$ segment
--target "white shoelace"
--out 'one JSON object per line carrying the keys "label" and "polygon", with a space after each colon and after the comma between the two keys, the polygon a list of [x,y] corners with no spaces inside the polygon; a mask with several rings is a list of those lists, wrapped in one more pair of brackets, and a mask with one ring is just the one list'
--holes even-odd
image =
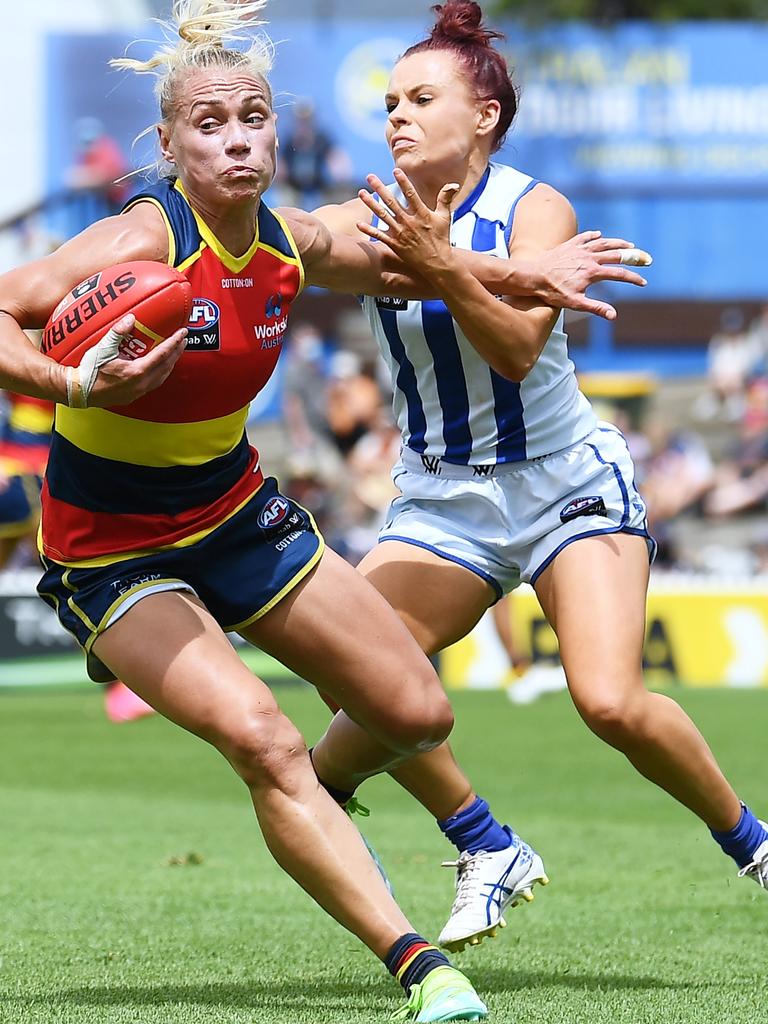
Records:
{"label": "white shoelace", "polygon": [[768,890],[768,856],[760,861],[753,861],[738,871],[738,877],[744,877],[746,876],[754,878],[761,887]]}
{"label": "white shoelace", "polygon": [[479,876],[480,860],[482,854],[469,854],[465,852],[455,861],[448,861],[442,862],[442,866],[456,869],[457,873],[456,890],[456,896],[451,913],[456,914],[473,902],[480,893],[482,881]]}

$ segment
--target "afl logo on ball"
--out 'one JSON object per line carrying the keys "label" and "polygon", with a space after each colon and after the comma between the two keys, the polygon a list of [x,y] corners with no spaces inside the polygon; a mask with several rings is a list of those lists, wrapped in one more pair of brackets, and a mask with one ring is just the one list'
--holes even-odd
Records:
{"label": "afl logo on ball", "polygon": [[191,312],[187,323],[188,333],[185,351],[217,351],[220,347],[220,310],[217,304],[211,300],[203,297],[197,297],[192,300]]}
{"label": "afl logo on ball", "polygon": [[259,514],[258,523],[264,529],[272,528],[280,524],[286,517],[290,510],[290,504],[286,499],[279,495],[270,499]]}

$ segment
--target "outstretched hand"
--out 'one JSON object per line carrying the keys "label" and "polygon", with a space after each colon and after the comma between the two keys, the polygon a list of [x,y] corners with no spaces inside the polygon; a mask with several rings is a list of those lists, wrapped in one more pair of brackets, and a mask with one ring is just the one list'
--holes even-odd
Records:
{"label": "outstretched hand", "polygon": [[617,317],[616,309],[606,301],[589,297],[585,293],[590,286],[602,281],[622,282],[642,287],[648,283],[639,273],[626,268],[630,266],[650,266],[653,257],[626,240],[602,237],[599,231],[584,231],[555,248],[545,252],[535,260],[533,270],[536,283],[536,294],[548,305],[596,314],[611,321]]}
{"label": "outstretched hand", "polygon": [[403,171],[396,167],[394,175],[408,205],[401,204],[383,182],[374,174],[368,175],[367,182],[376,195],[364,189],[359,191],[359,197],[386,227],[375,227],[369,223],[358,222],[357,227],[360,232],[386,245],[402,261],[425,275],[429,269],[440,269],[450,262],[451,254],[450,232],[451,220],[451,206],[460,188],[458,183],[446,184],[439,193],[435,210],[431,210],[422,200],[413,185]]}

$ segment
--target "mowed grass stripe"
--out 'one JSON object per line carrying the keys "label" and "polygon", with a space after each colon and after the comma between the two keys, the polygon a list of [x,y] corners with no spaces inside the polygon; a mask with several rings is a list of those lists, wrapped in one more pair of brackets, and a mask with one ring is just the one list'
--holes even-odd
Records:
{"label": "mowed grass stripe", "polygon": [[[0,693],[0,1022],[11,1024],[246,1024],[333,1024],[384,1021],[400,1001],[397,989],[370,955],[320,911],[272,862],[260,838],[245,790],[216,752],[158,718],[118,727],[106,723],[98,692]],[[621,757],[588,734],[563,694],[527,707],[512,707],[500,693],[457,694],[455,746],[481,794],[543,853],[553,884],[530,906],[512,911],[501,938],[453,958],[470,974],[489,1003],[494,1021],[527,1024],[755,1024],[765,1019],[768,899],[753,884],[736,880],[734,870],[694,819],[637,776]],[[452,853],[427,815],[389,780],[374,780],[360,793],[374,812],[362,825],[389,868],[400,900],[416,927],[435,937],[452,899],[452,873],[438,865]],[[680,698],[703,728],[741,793],[763,816],[768,812],[763,733],[768,714],[768,693],[687,691]],[[311,742],[322,730],[327,714],[308,688],[282,687],[277,698]]]}

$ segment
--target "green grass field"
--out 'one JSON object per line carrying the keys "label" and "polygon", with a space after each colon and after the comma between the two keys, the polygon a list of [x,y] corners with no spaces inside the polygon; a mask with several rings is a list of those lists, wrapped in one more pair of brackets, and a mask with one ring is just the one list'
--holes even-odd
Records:
{"label": "green grass field", "polygon": [[[216,753],[158,718],[116,728],[104,720],[99,693],[80,689],[70,692],[0,693],[0,1022],[40,1024],[352,1024],[385,1020],[400,1002],[399,990],[372,956],[318,910],[270,860],[261,841],[246,792]],[[698,822],[633,774],[621,758],[589,735],[562,694],[528,707],[512,707],[500,693],[458,694],[455,745],[479,791],[543,853],[553,883],[529,906],[512,911],[502,937],[453,958],[468,972],[490,1005],[493,1021],[526,1024],[756,1024],[767,1019],[768,899],[753,883],[741,881]],[[419,929],[435,937],[452,899],[452,873],[438,865],[452,853],[427,815],[387,780],[375,780],[361,792],[374,811],[364,828],[390,870],[400,902]],[[768,692],[687,692],[680,698],[707,735],[741,794],[764,814],[768,811],[765,756]],[[278,699],[311,740],[323,728],[324,710],[308,689],[283,686]]]}

